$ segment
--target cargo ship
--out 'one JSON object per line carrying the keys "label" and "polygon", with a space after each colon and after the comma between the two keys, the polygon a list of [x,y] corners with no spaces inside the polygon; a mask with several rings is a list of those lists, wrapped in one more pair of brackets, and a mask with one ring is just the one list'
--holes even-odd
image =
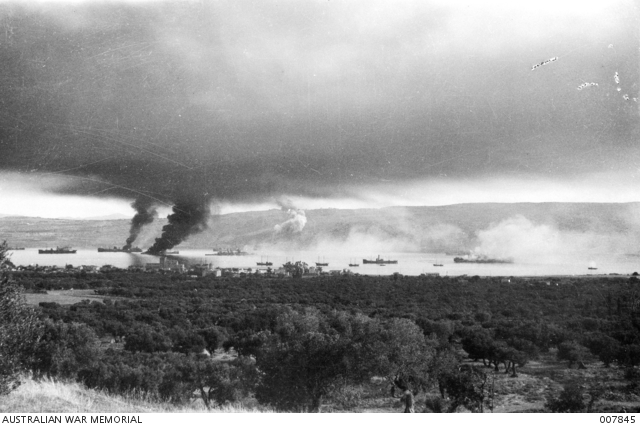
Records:
{"label": "cargo ship", "polygon": [[55,249],[51,248],[52,249],[39,249],[38,252],[40,254],[74,254],[78,251],[77,250],[69,248],[70,247],[56,247]]}
{"label": "cargo ship", "polygon": [[262,256],[261,258],[261,261],[256,263],[259,266],[272,266],[273,264],[273,263],[268,261],[268,260],[268,256],[266,261],[264,261],[262,260]]}
{"label": "cargo ship", "polygon": [[351,261],[350,259],[349,265],[348,263],[349,267],[359,267],[359,265],[355,260]]}
{"label": "cargo ship", "polygon": [[328,267],[329,265],[329,263],[324,262],[324,257],[322,263],[318,257],[318,262],[315,263],[317,267]]}
{"label": "cargo ship", "polygon": [[469,263],[492,264],[504,264],[513,263],[513,259],[497,259],[485,257],[466,258],[456,257],[452,260],[456,263]]}
{"label": "cargo ship", "polygon": [[98,248],[97,251],[100,252],[122,252],[129,253],[136,252],[134,253],[142,252],[142,249],[136,247],[129,249],[119,248],[114,246],[113,248]]}
{"label": "cargo ship", "polygon": [[375,260],[371,260],[363,259],[363,264],[377,264],[381,265],[390,264],[396,264],[399,262],[396,260],[386,260],[382,259],[379,254]]}

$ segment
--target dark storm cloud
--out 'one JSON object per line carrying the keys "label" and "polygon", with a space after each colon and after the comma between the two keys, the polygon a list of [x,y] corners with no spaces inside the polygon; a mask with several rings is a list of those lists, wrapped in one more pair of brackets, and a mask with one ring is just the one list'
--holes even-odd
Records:
{"label": "dark storm cloud", "polygon": [[[191,2],[1,5],[0,58],[0,169],[81,176],[61,192],[139,197],[172,203],[181,198],[207,203],[212,198],[256,200],[287,193],[316,197],[335,195],[357,185],[440,176],[474,177],[526,171],[548,175],[604,169],[637,156],[637,105],[622,99],[622,93],[637,97],[638,65],[637,11],[627,2],[602,16],[538,11],[533,22],[515,15],[508,7],[481,8],[446,2]],[[616,71],[627,86],[619,95],[610,77]],[[584,91],[575,90],[583,82],[605,82]],[[559,59],[531,71],[532,66],[554,57]],[[545,23],[544,28],[527,28],[532,23]]]}

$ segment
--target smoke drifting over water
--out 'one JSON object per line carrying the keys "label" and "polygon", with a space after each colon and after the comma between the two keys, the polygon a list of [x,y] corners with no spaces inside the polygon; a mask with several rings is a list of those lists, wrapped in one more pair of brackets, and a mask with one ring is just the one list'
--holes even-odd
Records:
{"label": "smoke drifting over water", "polygon": [[148,251],[149,254],[156,255],[160,254],[164,251],[170,249],[179,244],[192,234],[200,233],[208,228],[207,224],[210,214],[209,200],[204,200],[200,202],[192,200],[185,200],[183,201],[177,201],[173,207],[173,213],[168,216],[168,224],[163,227],[161,237],[156,239],[155,243]]}
{"label": "smoke drifting over water", "polygon": [[561,237],[558,231],[547,225],[536,225],[523,216],[518,215],[501,222],[486,230],[478,231],[477,236],[480,244],[472,251],[473,255],[501,259],[513,258],[515,261],[538,260],[559,254],[561,246]]}
{"label": "smoke drifting over water", "polygon": [[485,257],[501,259],[512,259],[518,263],[558,263],[570,260],[582,259],[586,262],[595,256],[605,254],[621,254],[637,252],[636,228],[634,232],[630,226],[628,233],[606,232],[591,230],[562,230],[554,225],[534,223],[522,215],[517,215],[490,226],[486,229],[477,232],[477,244],[471,252],[471,256]]}
{"label": "smoke drifting over water", "polygon": [[157,214],[156,210],[153,206],[153,202],[146,198],[139,198],[134,201],[131,206],[136,210],[136,213],[132,219],[129,234],[129,236],[123,249],[128,250],[136,240],[142,229],[142,227],[153,222]]}

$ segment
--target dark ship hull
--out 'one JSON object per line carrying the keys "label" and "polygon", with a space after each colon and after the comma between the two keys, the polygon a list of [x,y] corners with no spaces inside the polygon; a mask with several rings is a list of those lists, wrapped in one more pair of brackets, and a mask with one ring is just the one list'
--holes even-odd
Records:
{"label": "dark ship hull", "polygon": [[389,264],[396,264],[399,262],[396,260],[385,260],[378,258],[374,260],[371,260],[363,259],[363,264],[378,264],[382,265]]}
{"label": "dark ship hull", "polygon": [[113,248],[98,248],[97,251],[100,252],[115,252],[134,253],[140,253],[143,251],[139,248],[132,248],[127,250],[115,247]]}
{"label": "dark ship hull", "polygon": [[468,259],[456,257],[452,260],[456,263],[466,263],[489,264],[509,264],[514,262],[510,259],[502,259],[482,258]]}
{"label": "dark ship hull", "polygon": [[207,255],[212,256],[245,256],[249,255],[249,253],[238,250],[224,250],[222,251],[218,251],[215,253],[211,254],[207,254]]}
{"label": "dark ship hull", "polygon": [[38,252],[40,254],[74,254],[78,251],[77,250],[62,248],[58,248],[54,249],[39,249]]}

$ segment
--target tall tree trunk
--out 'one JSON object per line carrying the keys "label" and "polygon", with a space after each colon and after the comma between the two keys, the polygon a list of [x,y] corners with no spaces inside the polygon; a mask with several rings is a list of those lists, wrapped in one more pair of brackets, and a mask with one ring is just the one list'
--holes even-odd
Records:
{"label": "tall tree trunk", "polygon": [[208,411],[209,409],[210,411],[210,402],[208,394],[205,392],[203,387],[200,387],[200,393],[203,401]]}
{"label": "tall tree trunk", "polygon": [[312,401],[312,405],[311,412],[317,413],[321,413],[322,397],[322,395],[318,394],[317,394],[313,396]]}

